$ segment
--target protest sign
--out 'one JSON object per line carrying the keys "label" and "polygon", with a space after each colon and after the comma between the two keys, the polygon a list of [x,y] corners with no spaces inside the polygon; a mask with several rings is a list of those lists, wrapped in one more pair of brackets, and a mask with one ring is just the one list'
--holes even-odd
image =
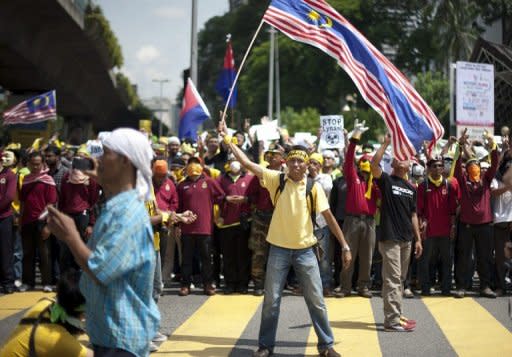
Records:
{"label": "protest sign", "polygon": [[325,116],[320,116],[320,125],[322,132],[319,145],[320,149],[341,149],[345,146],[344,139],[343,128],[344,130],[344,120],[343,116],[339,115],[329,115]]}

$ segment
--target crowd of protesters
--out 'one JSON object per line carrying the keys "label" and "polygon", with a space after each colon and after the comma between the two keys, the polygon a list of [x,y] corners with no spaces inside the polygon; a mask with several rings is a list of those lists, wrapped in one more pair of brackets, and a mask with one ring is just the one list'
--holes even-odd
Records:
{"label": "crowd of protesters", "polygon": [[[145,202],[153,233],[152,239],[156,265],[151,294],[156,303],[164,287],[179,283],[179,296],[186,297],[198,287],[208,296],[218,293],[263,295],[267,289],[265,275],[270,247],[297,249],[292,243],[272,240],[280,229],[294,230],[293,207],[280,215],[281,226],[271,225],[276,200],[286,187],[280,180],[278,172],[289,174],[288,160],[300,158],[307,168],[304,174],[315,188],[315,201],[320,189],[330,208],[328,217],[306,199],[316,242],[303,242],[306,247],[315,246],[323,298],[343,298],[355,294],[367,298],[381,290],[384,299],[385,327],[394,330],[414,330],[415,322],[401,315],[401,299],[422,295],[442,294],[462,298],[472,290],[489,299],[505,295],[510,288],[510,261],[512,222],[512,150],[510,146],[508,128],[503,128],[499,146],[493,135],[486,134],[479,140],[469,140],[465,131],[459,138],[450,137],[443,148],[425,146],[423,152],[410,160],[398,162],[389,151],[390,135],[374,145],[364,141],[365,124],[356,122],[353,131],[346,134],[346,148],[324,150],[307,141],[299,156],[296,142],[283,132],[280,139],[264,144],[243,130],[228,135],[225,127],[201,135],[196,142],[175,137],[148,138],[152,144],[150,193]],[[65,240],[60,239],[48,228],[47,205],[53,205],[73,220],[82,243],[87,243],[98,229],[96,221],[105,200],[111,193],[75,163],[82,160],[94,162],[85,146],[71,147],[55,139],[45,144],[38,142],[28,149],[12,142],[1,147],[2,167],[0,174],[0,282],[3,293],[32,290],[36,288],[36,265],[40,271],[42,291],[51,292],[64,273],[85,268]],[[294,294],[309,295],[298,265],[283,277],[272,277],[274,295],[282,282]],[[247,168],[244,158],[277,175],[272,184],[266,183],[262,171]],[[93,280],[108,279],[98,272]],[[343,259],[345,252],[351,252],[352,259]],[[155,341],[165,337],[156,332]],[[312,188],[304,187],[308,196]]]}

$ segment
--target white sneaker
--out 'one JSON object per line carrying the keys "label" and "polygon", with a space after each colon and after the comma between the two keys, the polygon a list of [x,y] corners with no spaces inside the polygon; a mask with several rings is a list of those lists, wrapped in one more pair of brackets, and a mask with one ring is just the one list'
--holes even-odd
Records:
{"label": "white sneaker", "polygon": [[158,331],[155,336],[152,340],[152,342],[162,342],[167,341],[168,338],[169,337],[165,335]]}
{"label": "white sneaker", "polygon": [[46,284],[43,288],[43,292],[47,292],[49,293],[53,291],[53,288],[51,286],[47,285]]}
{"label": "white sneaker", "polygon": [[14,286],[17,288],[21,287],[22,283],[21,280],[15,280],[14,282]]}
{"label": "white sneaker", "polygon": [[149,350],[150,352],[154,352],[158,351],[159,348],[160,347],[153,342],[150,342],[149,345]]}
{"label": "white sneaker", "polygon": [[414,295],[412,291],[408,288],[407,287],[404,291],[403,296],[406,298],[414,298]]}

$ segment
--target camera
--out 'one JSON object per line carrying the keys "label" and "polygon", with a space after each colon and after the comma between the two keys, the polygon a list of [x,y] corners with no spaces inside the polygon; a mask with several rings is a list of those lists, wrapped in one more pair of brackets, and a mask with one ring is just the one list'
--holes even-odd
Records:
{"label": "camera", "polygon": [[92,170],[94,167],[93,161],[89,159],[81,157],[74,157],[72,161],[72,169],[76,169],[82,171]]}

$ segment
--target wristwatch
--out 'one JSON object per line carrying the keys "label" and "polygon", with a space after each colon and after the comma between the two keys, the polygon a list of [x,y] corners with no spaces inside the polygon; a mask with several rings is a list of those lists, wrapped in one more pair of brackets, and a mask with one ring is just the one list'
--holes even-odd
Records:
{"label": "wristwatch", "polygon": [[351,250],[349,246],[347,245],[345,245],[342,249],[343,252],[350,252]]}

